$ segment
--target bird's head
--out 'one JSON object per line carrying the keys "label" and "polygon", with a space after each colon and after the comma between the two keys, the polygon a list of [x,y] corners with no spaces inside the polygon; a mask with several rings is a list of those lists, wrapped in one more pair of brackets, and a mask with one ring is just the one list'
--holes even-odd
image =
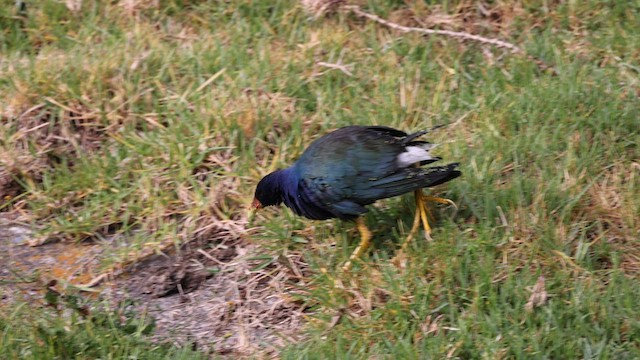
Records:
{"label": "bird's head", "polygon": [[256,188],[254,199],[252,205],[253,209],[258,209],[264,207],[278,205],[282,203],[283,201],[282,187],[281,170],[278,170],[267,175],[261,179]]}
{"label": "bird's head", "polygon": [[280,205],[283,201],[281,171],[279,170],[267,175],[261,179],[256,188],[254,198],[250,208],[249,220],[251,219],[256,210],[269,206]]}

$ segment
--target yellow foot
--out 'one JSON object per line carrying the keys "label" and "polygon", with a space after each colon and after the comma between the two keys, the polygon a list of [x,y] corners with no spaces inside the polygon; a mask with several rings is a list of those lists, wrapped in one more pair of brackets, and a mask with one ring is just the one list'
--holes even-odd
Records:
{"label": "yellow foot", "polygon": [[417,232],[421,222],[424,229],[425,238],[430,241],[431,239],[431,228],[428,219],[429,217],[433,218],[426,204],[427,201],[456,206],[454,202],[448,199],[426,195],[420,189],[415,191],[416,210],[413,224],[409,234],[402,246],[400,251],[404,251]]}
{"label": "yellow foot", "polygon": [[[457,208],[457,206],[453,201],[449,199],[443,198],[427,195],[422,194],[422,197],[423,201],[428,201],[435,202],[447,205],[451,205]],[[421,194],[423,192],[419,190],[418,190]]]}
{"label": "yellow foot", "polygon": [[342,267],[343,271],[349,271],[352,265],[352,262],[361,257],[364,252],[368,249],[372,235],[369,229],[367,228],[363,218],[360,217],[356,219],[356,225],[361,235],[361,239],[358,247],[354,250],[349,259]]}

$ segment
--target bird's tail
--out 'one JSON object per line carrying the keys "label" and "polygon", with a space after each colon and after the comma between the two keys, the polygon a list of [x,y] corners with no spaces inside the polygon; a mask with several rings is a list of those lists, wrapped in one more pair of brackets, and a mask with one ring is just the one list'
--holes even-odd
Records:
{"label": "bird's tail", "polygon": [[427,184],[421,187],[430,187],[439,185],[454,179],[461,175],[461,171],[458,170],[459,163],[454,163],[443,166],[438,166],[427,168],[418,168],[427,174],[423,175],[425,176],[425,180],[427,180]]}
{"label": "bird's tail", "polygon": [[424,135],[437,129],[446,126],[444,125],[436,125],[432,127],[431,128],[413,133],[408,135],[402,139],[403,146],[404,145],[408,145],[416,139]]}
{"label": "bird's tail", "polygon": [[381,197],[393,197],[422,188],[432,187],[447,182],[460,176],[462,174],[458,169],[458,163],[454,163],[442,166],[435,166],[426,168],[412,167],[406,168],[390,176],[370,182],[371,187],[381,192]]}

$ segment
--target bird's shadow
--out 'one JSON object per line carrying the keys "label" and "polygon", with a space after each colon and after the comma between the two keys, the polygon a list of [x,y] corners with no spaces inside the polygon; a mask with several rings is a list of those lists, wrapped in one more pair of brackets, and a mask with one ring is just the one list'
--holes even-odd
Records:
{"label": "bird's shadow", "polygon": [[[371,247],[379,256],[390,258],[394,256],[407,238],[409,234],[414,221],[416,207],[414,198],[410,196],[400,198],[387,200],[379,206],[374,206],[369,208],[369,212],[365,215],[365,223],[372,233]],[[454,217],[457,210],[448,210],[447,206],[433,204],[429,203],[429,208],[433,217],[428,220],[432,228],[433,234],[437,234],[439,225],[444,221],[449,221]],[[356,229],[354,231],[355,236],[350,236],[348,240],[351,245],[359,243],[360,238]],[[419,232],[415,234],[414,239],[424,239],[424,230],[421,226]],[[346,231],[356,227],[352,224],[345,223],[343,229]]]}

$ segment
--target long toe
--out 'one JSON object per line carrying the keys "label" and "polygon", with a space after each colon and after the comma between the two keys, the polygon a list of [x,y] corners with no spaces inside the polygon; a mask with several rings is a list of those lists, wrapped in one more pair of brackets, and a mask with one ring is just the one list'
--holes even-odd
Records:
{"label": "long toe", "polygon": [[423,200],[426,201],[434,202],[447,205],[451,205],[457,208],[457,205],[452,200],[444,198],[427,195],[423,195]]}

